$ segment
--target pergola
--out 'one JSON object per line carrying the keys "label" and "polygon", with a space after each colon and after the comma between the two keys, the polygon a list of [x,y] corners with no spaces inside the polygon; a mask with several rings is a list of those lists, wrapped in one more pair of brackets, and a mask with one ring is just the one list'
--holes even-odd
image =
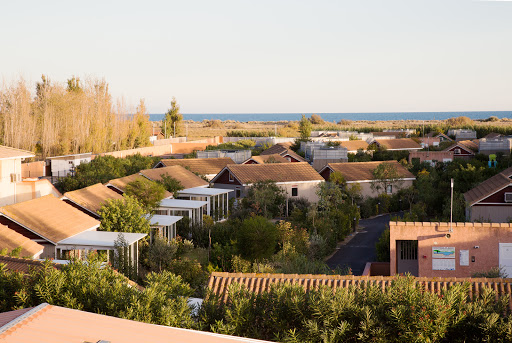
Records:
{"label": "pergola", "polygon": [[206,201],[183,200],[181,199],[163,199],[160,203],[160,205],[155,213],[159,215],[176,216],[186,217],[190,218],[190,224],[202,224],[203,220],[203,214],[206,214],[206,208],[208,204]]}
{"label": "pergola", "polygon": [[179,191],[178,199],[183,199],[201,201],[206,201],[208,205],[207,204],[207,209],[206,214],[213,217],[215,221],[227,219],[228,211],[228,193],[234,190],[215,188],[193,187],[195,188],[190,188]]}
{"label": "pergola", "polygon": [[117,249],[116,242],[121,235],[123,236],[126,244],[125,251],[131,265],[137,270],[138,262],[138,241],[148,235],[144,233],[129,233],[125,232],[121,233],[117,232],[95,231],[86,231],[65,239],[59,242],[55,247],[57,258],[61,258],[64,251],[88,251],[93,250],[114,251]]}
{"label": "pergola", "polygon": [[158,229],[159,235],[163,237],[168,240],[170,240],[176,237],[176,223],[183,218],[182,216],[162,215],[155,214],[148,218],[150,221],[150,227]]}

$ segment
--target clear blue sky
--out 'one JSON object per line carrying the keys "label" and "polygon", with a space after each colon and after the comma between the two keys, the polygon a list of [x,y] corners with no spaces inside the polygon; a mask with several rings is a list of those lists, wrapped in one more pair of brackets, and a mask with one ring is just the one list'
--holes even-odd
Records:
{"label": "clear blue sky", "polygon": [[176,96],[184,113],[332,112],[354,112],[512,110],[512,1],[413,1],[361,1],[236,0],[174,1],[35,1],[3,1],[0,7],[0,77],[7,83],[21,75],[34,84],[43,73],[59,83],[72,76],[105,78],[114,97],[123,97],[134,107],[140,98],[145,98],[150,113],[163,113],[169,106],[171,97]]}

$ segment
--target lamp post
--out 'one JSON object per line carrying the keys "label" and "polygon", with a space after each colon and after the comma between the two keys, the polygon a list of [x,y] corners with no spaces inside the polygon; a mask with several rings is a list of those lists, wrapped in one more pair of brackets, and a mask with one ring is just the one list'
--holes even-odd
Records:
{"label": "lamp post", "polygon": [[449,232],[453,232],[452,226],[453,216],[453,196],[454,180],[455,179],[451,178],[451,195],[450,218],[450,225]]}

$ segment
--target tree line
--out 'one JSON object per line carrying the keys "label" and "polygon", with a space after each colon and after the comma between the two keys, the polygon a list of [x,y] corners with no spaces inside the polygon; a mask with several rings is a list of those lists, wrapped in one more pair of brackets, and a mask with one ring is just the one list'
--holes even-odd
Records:
{"label": "tree line", "polygon": [[47,76],[43,75],[41,79],[35,86],[35,95],[32,94],[30,84],[22,78],[0,88],[0,140],[1,144],[34,152],[42,157],[89,152],[97,153],[145,146],[149,145],[150,129],[151,125],[143,98],[133,113],[122,100],[114,101],[110,93],[108,84],[103,80],[95,79],[81,80],[77,77],[72,77],[64,84],[50,80]]}

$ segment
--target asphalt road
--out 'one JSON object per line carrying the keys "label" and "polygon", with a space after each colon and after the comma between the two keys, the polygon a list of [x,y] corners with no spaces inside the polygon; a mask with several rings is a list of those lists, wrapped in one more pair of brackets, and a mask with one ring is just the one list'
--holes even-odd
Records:
{"label": "asphalt road", "polygon": [[359,225],[365,227],[345,245],[340,248],[327,262],[330,268],[343,267],[347,266],[351,268],[353,275],[360,275],[363,273],[366,263],[376,261],[376,256],[375,245],[385,228],[385,224],[389,223],[390,217],[388,214],[371,219],[360,220]]}

